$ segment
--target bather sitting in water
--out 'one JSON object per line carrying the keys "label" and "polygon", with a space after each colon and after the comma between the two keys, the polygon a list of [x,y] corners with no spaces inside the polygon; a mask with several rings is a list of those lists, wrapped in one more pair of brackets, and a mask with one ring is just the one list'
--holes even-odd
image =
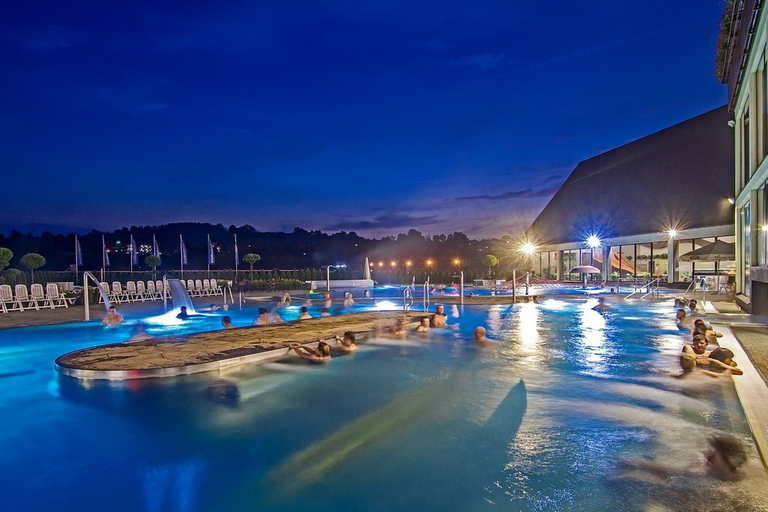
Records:
{"label": "bather sitting in water", "polygon": [[230,316],[223,316],[221,322],[224,329],[236,329],[236,326],[232,325]]}
{"label": "bather sitting in water", "polygon": [[261,307],[258,310],[259,315],[255,318],[252,325],[256,326],[259,325],[267,325],[273,322],[269,316],[267,308]]}
{"label": "bather sitting in water", "polygon": [[291,344],[289,348],[293,349],[301,358],[306,359],[312,362],[321,363],[329,362],[331,359],[330,350],[330,346],[322,340],[320,340],[316,349],[302,345],[298,343]]}
{"label": "bather sitting in water", "polygon": [[277,305],[278,308],[281,308],[290,306],[291,302],[291,298],[289,294],[285,293],[280,300]]}
{"label": "bather sitting in water", "polygon": [[609,305],[605,303],[605,299],[602,297],[600,297],[596,300],[598,300],[598,304],[591,308],[592,310],[597,311],[602,311],[610,308],[610,306]]}
{"label": "bather sitting in water", "polygon": [[[691,344],[686,344],[682,350],[683,354],[689,354],[698,366],[705,366],[711,369],[724,370],[728,370],[735,375],[742,375],[743,371],[732,364],[733,353],[729,350],[730,358],[727,357],[728,353],[723,351],[713,350],[716,354],[717,358],[712,358],[706,351],[708,342],[703,334],[695,334]],[[720,359],[730,360],[731,361],[727,364]]]}
{"label": "bather sitting in water", "polygon": [[430,331],[430,317],[426,316],[422,317],[418,326],[414,330],[414,332],[422,334],[428,334]]}
{"label": "bather sitting in water", "polygon": [[493,341],[486,337],[486,330],[483,326],[478,326],[475,330],[473,334],[473,340],[474,344],[480,347],[485,347],[493,345]]}
{"label": "bather sitting in water", "polygon": [[381,337],[387,338],[402,339],[406,338],[406,320],[403,318],[398,318],[396,321],[395,326],[381,329],[378,334]]}
{"label": "bather sitting in water", "polygon": [[306,306],[302,306],[300,310],[300,315],[297,320],[303,320],[310,319],[313,317],[308,313],[308,309]]}
{"label": "bather sitting in water", "polygon": [[184,320],[185,319],[189,318],[190,316],[187,312],[187,310],[186,306],[181,306],[180,311],[176,316],[176,318]]}
{"label": "bather sitting in water", "polygon": [[437,328],[441,328],[446,326],[447,320],[447,316],[444,312],[444,306],[441,304],[436,304],[436,311],[430,319],[430,327]]}
{"label": "bather sitting in water", "polygon": [[128,340],[129,343],[134,343],[151,339],[153,339],[153,336],[149,335],[145,330],[144,324],[138,323],[134,328],[131,336]]}
{"label": "bather sitting in water", "polygon": [[102,325],[113,326],[119,325],[125,322],[124,317],[121,315],[117,314],[116,309],[113,305],[108,308],[108,313],[106,317],[102,321]]}
{"label": "bather sitting in water", "polygon": [[343,304],[345,308],[349,308],[353,306],[354,305],[354,301],[350,292],[345,292],[345,298]]}
{"label": "bather sitting in water", "polygon": [[335,335],[334,338],[337,342],[341,344],[337,349],[343,352],[349,353],[354,351],[358,348],[356,344],[356,337],[354,333],[350,331],[346,331],[343,336]]}
{"label": "bather sitting in water", "polygon": [[676,321],[678,326],[681,330],[685,330],[690,332],[694,327],[694,325],[690,318],[687,315],[685,309],[678,309],[676,313]]}
{"label": "bather sitting in water", "polygon": [[[709,476],[718,480],[727,481],[737,480],[742,476],[737,470],[745,464],[747,459],[746,451],[740,442],[728,435],[717,435],[708,439],[710,449],[704,453],[704,464],[699,463],[685,467],[673,467],[646,460],[620,460],[621,477],[633,477],[638,480],[647,481],[651,478],[656,483],[668,484],[673,476],[694,477]],[[697,481],[692,483],[701,483]]]}

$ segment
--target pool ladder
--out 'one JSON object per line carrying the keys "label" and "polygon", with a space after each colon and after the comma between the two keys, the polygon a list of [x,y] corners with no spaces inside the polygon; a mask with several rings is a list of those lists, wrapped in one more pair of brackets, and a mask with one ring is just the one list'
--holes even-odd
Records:
{"label": "pool ladder", "polygon": [[635,290],[624,298],[624,300],[628,300],[632,296],[646,289],[646,293],[639,298],[644,299],[650,295],[654,295],[657,299],[660,294],[659,289],[659,285],[661,280],[661,276],[649,282],[645,283],[645,285],[635,289]]}

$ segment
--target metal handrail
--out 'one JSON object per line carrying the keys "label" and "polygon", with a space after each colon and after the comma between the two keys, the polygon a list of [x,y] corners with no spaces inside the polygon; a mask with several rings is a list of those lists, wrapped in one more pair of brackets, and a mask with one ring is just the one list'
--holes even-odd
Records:
{"label": "metal handrail", "polygon": [[[648,291],[646,294],[641,297],[641,299],[643,299],[650,295],[654,293],[656,293],[657,298],[658,297],[659,291],[659,284],[661,280],[661,277],[660,277],[648,283],[647,282],[647,287]],[[655,288],[651,286],[655,284]]]}
{"label": "metal handrail", "polygon": [[654,291],[650,289],[653,284],[656,284],[656,290],[658,294],[658,284],[662,278],[660,277],[648,282],[646,282],[645,285],[635,289],[633,292],[624,297],[624,300],[627,300],[634,295],[641,292],[645,288],[648,292],[640,298],[642,299],[646,297]]}
{"label": "metal handrail", "polygon": [[429,279],[428,277],[423,286],[423,311],[427,311],[429,307],[430,302],[429,297]]}
{"label": "metal handrail", "polygon": [[413,303],[413,293],[411,287],[405,287],[403,294],[403,311],[408,311]]}

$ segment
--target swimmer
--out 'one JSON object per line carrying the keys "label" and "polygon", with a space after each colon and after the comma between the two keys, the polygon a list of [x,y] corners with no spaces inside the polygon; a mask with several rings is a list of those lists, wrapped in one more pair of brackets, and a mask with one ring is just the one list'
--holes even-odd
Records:
{"label": "swimmer", "polygon": [[[736,367],[726,363],[718,359],[712,358],[706,353],[707,343],[706,337],[702,334],[695,334],[690,345],[686,344],[682,350],[683,354],[689,354],[694,358],[696,365],[709,367],[711,369],[724,370],[728,370],[735,375],[742,375],[743,371]],[[732,361],[732,351],[731,353],[731,363]]]}
{"label": "swimmer", "polygon": [[225,330],[230,329],[236,329],[236,328],[231,322],[231,318],[228,316],[223,316],[221,320],[222,325]]}
{"label": "swimmer", "polygon": [[480,347],[485,347],[493,345],[492,341],[486,337],[486,330],[483,326],[478,326],[475,330],[473,334],[473,340],[474,344]]}
{"label": "swimmer", "polygon": [[598,304],[591,308],[592,310],[600,312],[610,308],[610,306],[609,305],[605,303],[605,301],[604,297],[600,297],[596,300],[598,300]]}
{"label": "swimmer", "polygon": [[419,325],[415,328],[414,332],[424,334],[430,333],[430,317],[425,316],[421,318]]}
{"label": "swimmer", "polygon": [[345,292],[345,299],[343,303],[344,307],[347,308],[352,307],[354,304],[354,300],[353,300],[351,292]]}
{"label": "swimmer", "polygon": [[303,320],[310,319],[313,317],[308,313],[308,309],[306,306],[302,306],[300,310],[300,315],[297,320]]}
{"label": "swimmer", "polygon": [[320,340],[316,349],[302,345],[298,343],[291,344],[289,348],[294,350],[301,358],[309,360],[313,362],[324,363],[331,360],[330,350],[330,346],[322,340]]}
{"label": "swimmer", "polygon": [[187,309],[186,306],[181,306],[180,311],[176,316],[176,318],[184,320],[185,319],[189,318],[190,315],[187,313]]}
{"label": "swimmer", "polygon": [[108,309],[108,313],[106,317],[102,321],[102,325],[113,326],[119,325],[125,322],[125,321],[122,315],[117,314],[115,306],[110,306]]}
{"label": "swimmer", "polygon": [[328,307],[324,307],[322,308],[321,309],[321,317],[327,317],[331,316],[331,314]]}
{"label": "swimmer", "polygon": [[291,300],[291,296],[287,293],[285,293],[281,298],[277,305],[278,308],[281,308],[290,306]]}
{"label": "swimmer", "polygon": [[131,336],[127,341],[133,343],[153,339],[153,336],[146,333],[144,324],[139,323],[135,326]]}
{"label": "swimmer", "polygon": [[436,304],[436,311],[430,319],[430,327],[437,328],[446,327],[447,316],[444,312],[444,306],[441,304]]}
{"label": "swimmer", "polygon": [[269,317],[271,323],[276,324],[283,323],[284,321],[283,320],[276,311],[272,311],[268,313],[268,317]]}
{"label": "swimmer", "polygon": [[268,314],[267,308],[261,307],[258,310],[259,315],[253,321],[252,325],[256,326],[261,325],[267,325],[271,323],[271,320]]}
{"label": "swimmer", "polygon": [[[663,484],[668,485],[672,476],[700,477],[706,475],[722,481],[731,481],[739,479],[742,475],[737,471],[747,460],[746,451],[739,441],[729,436],[723,435],[718,435],[708,438],[709,448],[704,454],[705,458],[704,465],[691,466],[683,468],[676,468],[645,460],[620,460],[619,465],[622,471],[622,476],[634,476],[640,480],[648,480],[643,477],[653,477]],[[702,482],[697,480],[691,484],[699,484]],[[636,472],[632,475],[628,471]]]}
{"label": "swimmer", "polygon": [[680,329],[684,330],[688,330],[689,332],[693,329],[694,325],[690,318],[687,315],[685,309],[678,309],[676,313],[676,321]]}
{"label": "swimmer", "polygon": [[346,331],[343,336],[335,335],[334,338],[342,346],[337,349],[349,353],[354,351],[358,348],[356,344],[356,337],[354,333],[350,331]]}

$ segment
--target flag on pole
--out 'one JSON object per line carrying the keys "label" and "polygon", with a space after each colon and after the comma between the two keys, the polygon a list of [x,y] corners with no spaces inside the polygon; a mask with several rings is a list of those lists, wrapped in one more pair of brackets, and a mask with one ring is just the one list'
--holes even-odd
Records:
{"label": "flag on pole", "polygon": [[75,261],[76,268],[82,266],[83,264],[83,259],[81,247],[77,235],[75,235],[75,249],[76,263]]}
{"label": "flag on pole", "polygon": [[215,256],[212,244],[210,237],[210,235],[208,235],[208,265],[215,265]]}
{"label": "flag on pole", "polygon": [[102,235],[103,260],[103,267],[106,268],[110,267],[110,264],[109,257],[105,242],[104,235]]}
{"label": "flag on pole", "polygon": [[187,265],[188,261],[187,260],[187,250],[185,244],[183,240],[182,235],[180,235],[180,244],[181,258],[181,262],[182,266]]}
{"label": "flag on pole", "polygon": [[138,265],[138,253],[135,241],[131,233],[130,239],[130,243],[131,259],[132,265]]}
{"label": "flag on pole", "polygon": [[234,238],[234,247],[235,265],[235,269],[237,272],[239,260],[239,255],[237,241],[237,237],[235,233]]}
{"label": "flag on pole", "polygon": [[153,235],[153,255],[158,256],[156,257],[161,258],[161,253],[158,244],[156,240],[155,235]]}

